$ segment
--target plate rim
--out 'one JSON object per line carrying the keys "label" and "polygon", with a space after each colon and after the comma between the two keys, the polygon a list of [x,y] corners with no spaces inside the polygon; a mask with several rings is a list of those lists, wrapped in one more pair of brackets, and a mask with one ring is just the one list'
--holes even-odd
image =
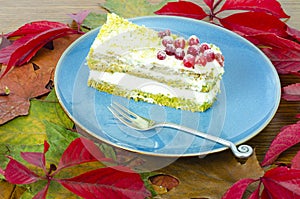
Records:
{"label": "plate rim", "polygon": [[[83,40],[87,37],[95,32],[98,32],[101,27],[100,26],[86,33],[79,38],[75,40],[72,44],[68,46],[62,54],[58,62],[57,62],[54,74],[54,89],[59,103],[64,111],[70,119],[74,122],[75,126],[78,126],[81,130],[78,134],[94,139],[92,140],[103,142],[112,146],[128,151],[139,154],[160,157],[171,157],[169,158],[200,156],[211,154],[223,151],[229,149],[229,147],[223,146],[219,148],[207,151],[195,153],[172,154],[158,153],[154,151],[150,152],[121,146],[108,140],[104,139],[100,136],[96,134],[88,129],[77,120],[68,110],[64,104],[57,88],[60,86],[58,86],[57,75],[58,71],[61,67],[64,58],[79,42]],[[224,31],[236,37],[256,49],[259,54],[263,57],[274,74],[275,80],[277,87],[276,89],[278,94],[276,97],[276,102],[270,113],[268,117],[259,128],[255,129],[252,133],[235,143],[237,146],[248,141],[253,138],[257,135],[269,124],[276,114],[280,104],[281,94],[281,85],[279,76],[274,66],[268,57],[259,49],[253,44],[249,41],[236,33],[225,28],[200,20],[184,17],[178,16],[158,15],[160,16],[155,15],[153,16],[143,16],[131,18],[128,18],[128,20],[133,22],[140,20],[158,18],[168,18],[189,21],[197,23]]]}

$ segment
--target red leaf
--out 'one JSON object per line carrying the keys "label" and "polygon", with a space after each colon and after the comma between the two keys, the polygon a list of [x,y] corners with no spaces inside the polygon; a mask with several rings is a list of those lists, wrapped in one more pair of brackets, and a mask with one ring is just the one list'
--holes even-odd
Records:
{"label": "red leaf", "polygon": [[47,30],[55,28],[67,28],[69,27],[65,24],[58,22],[49,21],[43,20],[45,21],[37,21],[29,23],[26,24],[17,29],[17,30],[7,34],[5,35],[8,37],[22,36],[30,34],[35,34],[40,33]]}
{"label": "red leaf", "polygon": [[280,133],[275,137],[270,146],[261,164],[262,166],[266,166],[272,164],[282,152],[294,145],[300,142],[300,122],[298,122],[298,123],[286,126],[282,128]]}
{"label": "red leaf", "polygon": [[43,153],[39,152],[21,152],[21,157],[29,163],[41,168],[43,168],[45,172],[46,170],[45,164],[46,166],[45,154],[48,150],[50,145],[49,145],[47,141],[44,141],[44,151]]}
{"label": "red leaf", "polygon": [[297,83],[293,84],[283,87],[283,91],[282,98],[288,101],[300,101],[300,83]]}
{"label": "red leaf", "polygon": [[300,41],[300,31],[296,29],[292,28],[288,26],[287,27],[287,33],[294,38],[299,41]]}
{"label": "red leaf", "polygon": [[154,12],[156,13],[154,14],[165,15],[180,16],[192,18],[201,20],[207,16],[208,16],[202,8],[196,4],[191,2],[185,1],[181,1],[177,2],[169,2],[159,10]]}
{"label": "red leaf", "polygon": [[266,191],[269,196],[272,196],[269,198],[300,198],[300,170],[292,169],[290,169],[286,167],[277,167],[266,172],[264,176],[261,178],[262,184],[263,182],[265,193]]}
{"label": "red leaf", "polygon": [[50,181],[48,181],[47,185],[32,198],[34,199],[45,199],[50,185]]}
{"label": "red leaf", "polygon": [[265,34],[260,34],[249,36],[245,36],[245,38],[261,48],[261,49],[268,57],[273,63],[278,71],[279,73],[283,73],[286,74],[294,72],[298,67],[299,69],[300,57],[300,44],[290,40],[283,38],[271,33],[263,33]]}
{"label": "red leaf", "polygon": [[86,139],[82,137],[78,138],[71,142],[67,149],[64,152],[61,158],[57,169],[56,172],[64,168],[69,167],[83,163],[97,161],[106,160],[110,160],[106,158],[105,158],[103,154],[92,141]]}
{"label": "red leaf", "polygon": [[116,167],[112,168],[108,167],[91,171],[75,177],[74,178],[57,180],[60,183],[66,188],[74,193],[80,197],[93,199],[98,198],[106,198],[117,199],[126,198],[130,199],[132,198],[139,199],[143,199],[147,197],[151,196],[150,192],[146,189],[143,182],[140,177],[140,175],[126,168],[122,167]]}
{"label": "red leaf", "polygon": [[258,187],[257,188],[257,189],[254,190],[248,198],[249,199],[260,199],[259,195],[260,193],[260,183]]}
{"label": "red leaf", "polygon": [[242,179],[235,183],[234,184],[223,196],[222,199],[233,199],[231,198],[237,199],[241,199],[243,197],[244,193],[249,185],[254,182],[258,180],[255,179],[245,178],[246,179]]}
{"label": "red leaf", "polygon": [[205,4],[212,10],[213,10],[214,2],[214,0],[204,0]]}
{"label": "red leaf", "polygon": [[245,35],[254,35],[262,33],[273,33],[281,37],[286,37],[288,36],[287,29],[287,25],[276,17],[262,12],[245,12],[241,13],[233,14],[227,17],[218,20],[220,21],[220,22],[224,27],[233,31],[241,32]]}
{"label": "red leaf", "polygon": [[227,10],[245,10],[261,12],[266,12],[270,13],[275,16],[279,18],[289,18],[289,17],[284,11],[281,6],[279,2],[275,0],[226,0],[219,12]]}
{"label": "red leaf", "polygon": [[91,11],[85,10],[83,11],[82,11],[78,13],[76,13],[68,14],[68,16],[72,18],[78,25],[82,24],[82,23],[86,17],[87,17],[90,12]]}
{"label": "red leaf", "polygon": [[0,50],[0,63],[7,65],[7,66],[4,71],[1,71],[0,78],[4,76],[8,71],[12,69],[13,66],[19,66],[24,64],[30,60],[36,53],[37,51],[50,41],[68,34],[72,34],[76,33],[76,32],[68,27],[59,27],[57,28],[53,28],[39,33],[34,35],[35,34],[30,34],[20,38],[20,39],[16,40],[13,44],[4,48]]}
{"label": "red leaf", "polygon": [[291,163],[291,168],[294,169],[300,169],[300,151],[298,151],[298,152],[292,160]]}
{"label": "red leaf", "polygon": [[40,177],[36,174],[28,169],[27,167],[15,160],[9,157],[10,159],[10,160],[5,170],[5,177],[7,181],[13,184],[29,184],[37,181],[40,180]]}

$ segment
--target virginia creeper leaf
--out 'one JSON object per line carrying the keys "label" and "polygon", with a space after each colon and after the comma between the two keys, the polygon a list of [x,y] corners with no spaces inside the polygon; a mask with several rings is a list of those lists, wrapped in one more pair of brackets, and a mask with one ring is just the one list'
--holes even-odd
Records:
{"label": "virginia creeper leaf", "polygon": [[156,11],[155,10],[155,14],[163,15],[167,15],[180,16],[192,18],[201,20],[207,16],[208,16],[204,10],[199,6],[196,4],[192,2],[184,1],[180,1],[178,2],[170,2],[168,3],[160,9]]}
{"label": "virginia creeper leaf", "polygon": [[10,160],[5,170],[5,179],[9,182],[13,184],[29,184],[37,181],[40,180],[40,177],[36,174],[28,169],[27,167],[10,157],[9,156]]}
{"label": "virginia creeper leaf", "polygon": [[294,145],[300,142],[300,122],[297,123],[283,127],[279,133],[274,139],[271,144],[261,164],[262,166],[266,166],[272,164],[282,152]]}
{"label": "virginia creeper leaf", "polygon": [[266,12],[270,13],[275,16],[279,18],[289,18],[289,17],[284,11],[281,6],[279,2],[275,0],[227,0],[223,5],[220,10],[220,11],[231,10],[246,10],[260,12]]}
{"label": "virginia creeper leaf", "polygon": [[287,29],[287,25],[279,19],[277,17],[261,12],[244,12],[242,13],[237,13],[221,19],[219,19],[220,23],[226,28],[233,31],[237,31],[242,33],[245,35],[255,35],[261,33],[273,33],[281,37],[286,37],[288,36]]}
{"label": "virginia creeper leaf", "polygon": [[213,10],[214,2],[214,0],[204,0],[205,4],[212,10]]}
{"label": "virginia creeper leaf", "polygon": [[45,199],[49,188],[50,182],[49,180],[48,182],[44,188],[33,197],[33,199]]}
{"label": "virginia creeper leaf", "polygon": [[49,145],[47,141],[44,141],[44,151],[43,153],[39,152],[21,152],[21,157],[29,163],[41,168],[45,170],[43,171],[46,171],[46,165],[45,154],[48,150],[49,149]]}
{"label": "virginia creeper leaf", "polygon": [[101,151],[97,148],[93,142],[85,138],[81,137],[74,140],[68,147],[64,152],[58,165],[58,167],[57,171],[62,169],[68,167],[76,165],[87,162],[90,162],[104,160],[106,159]]}
{"label": "virginia creeper leaf", "polygon": [[293,37],[294,38],[298,40],[299,42],[300,40],[300,31],[291,27],[288,26],[287,29],[287,33]]}
{"label": "virginia creeper leaf", "polygon": [[287,74],[292,73],[299,68],[300,58],[300,44],[295,42],[278,36],[272,33],[261,33],[263,34],[258,34],[250,36],[245,36],[245,38],[249,40],[256,45],[260,47],[260,48],[273,63],[277,70],[280,74]]}
{"label": "virginia creeper leaf", "polygon": [[58,22],[44,20],[42,21],[36,21],[25,24],[19,28],[17,30],[10,33],[6,34],[7,37],[11,37],[22,36],[30,34],[34,35],[53,28],[58,28],[62,27],[63,28],[67,28],[69,27],[65,24]]}
{"label": "virginia creeper leaf", "polygon": [[293,84],[283,87],[283,91],[282,98],[283,98],[288,101],[300,101],[300,83],[296,83],[294,84]]}
{"label": "virginia creeper leaf", "polygon": [[79,196],[92,199],[95,198],[124,198],[128,198],[143,199],[151,195],[149,191],[145,187],[143,182],[140,177],[140,175],[132,171],[127,168],[118,166],[120,167],[110,167],[98,169],[80,175],[73,178],[56,180],[60,183],[66,188]]}
{"label": "virginia creeper leaf", "polygon": [[223,199],[230,199],[234,198],[237,199],[241,199],[243,196],[248,186],[252,183],[258,180],[255,179],[247,178],[243,179],[242,179],[233,184],[230,189],[226,192],[222,198]]}
{"label": "virginia creeper leaf", "polygon": [[0,63],[7,65],[7,66],[4,71],[1,71],[2,74],[1,74],[0,78],[4,76],[7,72],[11,70],[13,66],[20,66],[28,62],[37,52],[37,51],[50,41],[54,40],[55,39],[69,34],[73,34],[78,33],[68,27],[59,27],[57,28],[50,29],[34,35],[31,34],[24,36],[17,40],[13,42],[13,44],[4,48],[0,50]]}
{"label": "virginia creeper leaf", "polygon": [[300,169],[300,151],[298,151],[298,152],[294,157],[291,162],[291,168],[294,169]]}
{"label": "virginia creeper leaf", "polygon": [[285,167],[278,167],[267,171],[263,177],[261,178],[262,184],[263,182],[265,192],[271,197],[269,198],[300,198],[300,170],[296,169],[292,169]]}

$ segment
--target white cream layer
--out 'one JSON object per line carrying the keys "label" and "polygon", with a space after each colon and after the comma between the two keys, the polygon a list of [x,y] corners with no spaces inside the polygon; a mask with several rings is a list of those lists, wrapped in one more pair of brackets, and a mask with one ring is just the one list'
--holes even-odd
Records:
{"label": "white cream layer", "polygon": [[[218,93],[220,89],[220,82],[219,80],[212,90],[209,92],[198,92],[185,89],[176,88],[148,79],[142,78],[127,74],[123,73],[112,73],[102,72],[91,70],[89,75],[89,79],[91,79],[97,82],[101,82],[102,81],[108,83],[112,85],[117,85],[120,87],[130,91],[133,90],[138,90],[149,93],[154,94],[162,94],[171,97],[190,99],[196,102],[201,105],[206,102],[213,102],[215,97]],[[152,102],[151,99],[144,99],[145,101]],[[131,94],[134,95],[134,93]],[[131,96],[134,97],[136,96]]]}

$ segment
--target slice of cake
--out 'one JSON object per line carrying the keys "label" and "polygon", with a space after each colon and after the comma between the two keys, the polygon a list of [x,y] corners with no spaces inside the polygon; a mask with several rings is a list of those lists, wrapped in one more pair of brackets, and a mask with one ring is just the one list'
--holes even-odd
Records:
{"label": "slice of cake", "polygon": [[143,101],[184,110],[197,111],[204,111],[212,106],[220,89],[220,83],[224,70],[224,58],[219,48],[213,44],[201,43],[197,37],[193,35],[188,38],[178,35],[173,34],[168,30],[156,30],[134,24],[114,14],[108,14],[107,21],[101,28],[90,49],[87,59],[87,63],[90,70],[88,82],[88,85],[97,89],[97,90],[139,101]]}

